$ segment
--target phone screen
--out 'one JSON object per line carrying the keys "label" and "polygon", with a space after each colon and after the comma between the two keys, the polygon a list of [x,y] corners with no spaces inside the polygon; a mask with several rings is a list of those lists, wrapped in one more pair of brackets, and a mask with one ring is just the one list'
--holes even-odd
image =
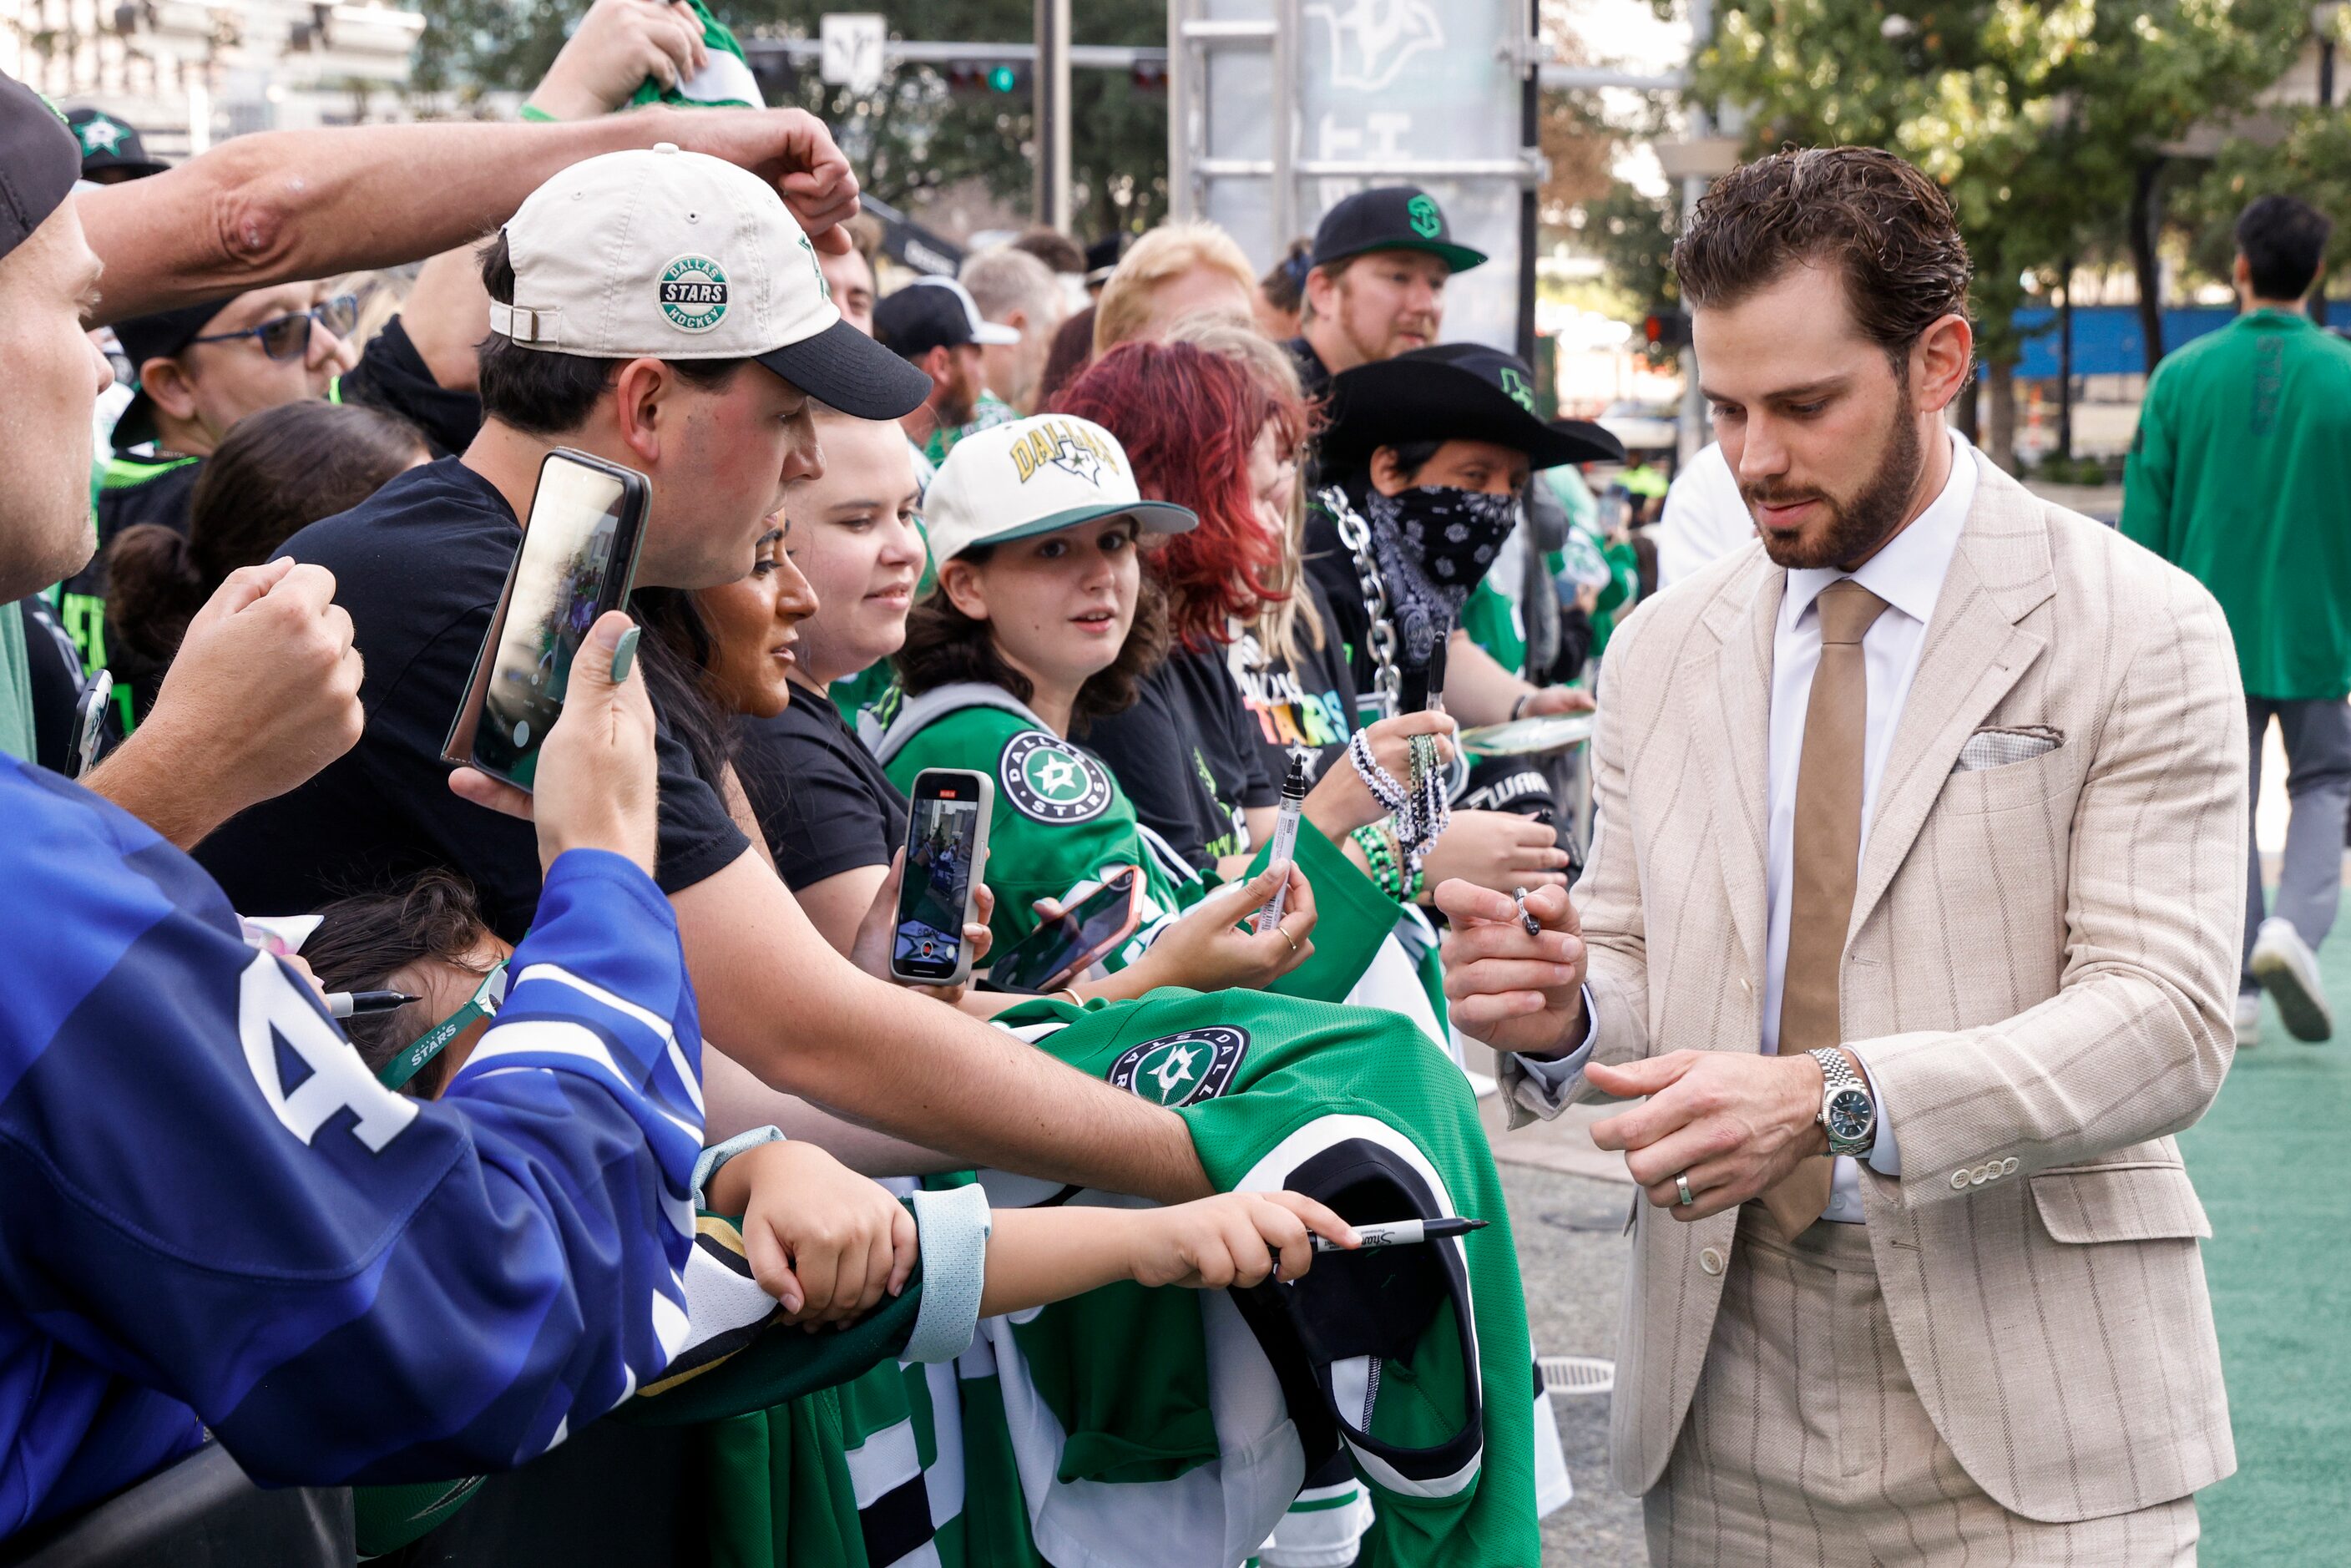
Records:
{"label": "phone screen", "polygon": [[1040,925],[1007,952],[988,970],[989,983],[1002,990],[1036,993],[1049,981],[1103,951],[1127,931],[1134,906],[1135,871],[1130,867],[1106,879],[1101,888],[1064,912],[1060,919]]}
{"label": "phone screen", "polygon": [[911,803],[906,860],[899,900],[893,968],[902,976],[952,981],[962,966],[962,921],[967,908],[978,831],[979,800],[970,784],[951,782],[919,789]]}
{"label": "phone screen", "polygon": [[625,568],[614,559],[626,491],[619,477],[558,457],[545,462],[523,539],[513,590],[496,647],[475,745],[475,757],[486,768],[528,789],[533,781],[538,748],[559,713],[572,660],[599,613],[611,572]]}

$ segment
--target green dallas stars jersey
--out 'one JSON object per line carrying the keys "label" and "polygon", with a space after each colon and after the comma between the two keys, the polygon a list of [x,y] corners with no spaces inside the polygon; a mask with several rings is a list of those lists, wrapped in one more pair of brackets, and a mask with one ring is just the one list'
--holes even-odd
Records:
{"label": "green dallas stars jersey", "polygon": [[[1398,1015],[1240,992],[1207,996],[1170,988],[1123,1004],[1023,1003],[1007,1027],[1074,1066],[1177,1111],[1219,1190],[1305,1189],[1357,1220],[1462,1213],[1491,1223],[1464,1240],[1318,1260],[1304,1281],[1235,1293],[1113,1286],[1033,1312],[985,1320],[954,1369],[886,1363],[852,1382],[708,1428],[708,1499],[716,1562],[750,1567],[1132,1568],[1137,1561],[1231,1567],[1257,1552],[1324,1453],[1343,1451],[1378,1503],[1357,1561],[1365,1568],[1533,1565],[1539,1559],[1534,1430],[1549,1411],[1537,1402],[1508,1212],[1471,1095],[1451,1062]],[[993,1207],[1137,1201],[989,1172],[978,1178]],[[696,1388],[690,1382],[623,1408],[622,1419]],[[774,1331],[780,1356],[808,1355],[805,1335]],[[876,1317],[909,1312],[904,1298]]]}
{"label": "green dallas stars jersey", "polygon": [[[1306,1190],[1357,1221],[1456,1213],[1492,1222],[1463,1241],[1319,1259],[1305,1281],[1237,1293],[1191,1293],[1113,1286],[1017,1321],[986,1320],[1033,1542],[1055,1568],[1111,1568],[1132,1562],[1134,1540],[1166,1543],[1157,1561],[1237,1563],[1260,1542],[1321,1454],[1340,1444],[1375,1498],[1378,1517],[1359,1548],[1362,1565],[1533,1564],[1538,1559],[1531,1352],[1507,1210],[1472,1094],[1452,1061],[1398,1015],[1240,992],[1203,995],[1167,988],[1123,1008],[1028,1003],[1003,1020],[1069,1064],[1177,1111],[1218,1190]],[[991,1204],[1133,1201],[983,1172]],[[964,1514],[977,1529],[1005,1500],[969,1492]]]}
{"label": "green dallas stars jersey", "polygon": [[[874,748],[893,782],[906,793],[925,767],[972,768],[991,776],[996,789],[985,877],[997,900],[991,927],[999,954],[1038,926],[1033,902],[1048,897],[1068,904],[1092,888],[1103,869],[1119,864],[1141,865],[1146,881],[1144,920],[1134,936],[1104,961],[1107,970],[1122,969],[1140,955],[1162,926],[1213,887],[1136,819],[1132,805],[1110,771],[1085,749],[1055,737],[1032,712],[998,686],[956,683],[904,701]],[[1313,885],[1319,915],[1312,956],[1271,988],[1280,994],[1339,1001],[1361,977],[1397,918],[1395,907],[1350,860],[1310,826],[1301,828],[1295,852],[1299,867]],[[1270,850],[1260,845],[1249,871],[1263,869]]]}

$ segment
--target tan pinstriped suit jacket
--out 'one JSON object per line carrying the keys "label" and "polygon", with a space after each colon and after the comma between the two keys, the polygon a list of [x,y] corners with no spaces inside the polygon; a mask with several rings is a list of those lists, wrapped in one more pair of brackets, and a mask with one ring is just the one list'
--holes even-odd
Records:
{"label": "tan pinstriped suit jacket", "polygon": [[[2205,1112],[2230,1062],[2246,853],[2246,734],[2237,664],[2221,612],[2193,580],[2096,523],[2043,503],[1971,452],[1981,476],[1882,776],[1841,972],[1842,1020],[1884,1096],[1904,1175],[1861,1173],[1872,1252],[1901,1355],[1935,1427],[1983,1490],[2010,1511],[2050,1522],[2100,1517],[2183,1496],[2232,1472],[2235,1458],[2198,1239],[2211,1233],[2171,1135]],[[1683,1049],[1757,1051],[1764,982],[1767,729],[1773,632],[1785,577],[1753,544],[1641,608],[1609,647],[1593,755],[1599,833],[1574,898],[1587,936],[1599,1059],[1616,1061]],[[1705,1360],[1723,1279],[1700,1265],[1729,1254],[1736,1214],[1684,1225],[1643,1204],[1627,1288],[1612,1441],[1618,1484],[1642,1493],[1662,1474]],[[2064,743],[2032,760],[1954,773],[1970,734],[1986,726],[2054,727]]]}

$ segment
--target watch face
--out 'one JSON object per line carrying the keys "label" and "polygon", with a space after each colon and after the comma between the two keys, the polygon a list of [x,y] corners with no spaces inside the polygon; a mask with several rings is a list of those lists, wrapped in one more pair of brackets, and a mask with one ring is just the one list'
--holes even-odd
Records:
{"label": "watch face", "polygon": [[1824,1121],[1832,1138],[1842,1145],[1864,1140],[1870,1133],[1874,1118],[1874,1109],[1870,1097],[1862,1089],[1849,1088],[1839,1091],[1829,1099]]}

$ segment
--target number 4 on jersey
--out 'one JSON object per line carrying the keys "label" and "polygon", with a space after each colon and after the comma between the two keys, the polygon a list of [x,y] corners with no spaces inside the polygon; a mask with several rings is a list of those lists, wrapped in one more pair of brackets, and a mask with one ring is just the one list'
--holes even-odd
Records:
{"label": "number 4 on jersey", "polygon": [[[383,1087],[370,1071],[355,1049],[340,1036],[273,956],[258,952],[240,979],[239,1027],[246,1065],[275,1115],[307,1146],[337,1111],[349,1107],[357,1116],[351,1134],[371,1152],[379,1152],[416,1116],[419,1103]],[[279,1040],[311,1070],[289,1092],[279,1073]]]}

